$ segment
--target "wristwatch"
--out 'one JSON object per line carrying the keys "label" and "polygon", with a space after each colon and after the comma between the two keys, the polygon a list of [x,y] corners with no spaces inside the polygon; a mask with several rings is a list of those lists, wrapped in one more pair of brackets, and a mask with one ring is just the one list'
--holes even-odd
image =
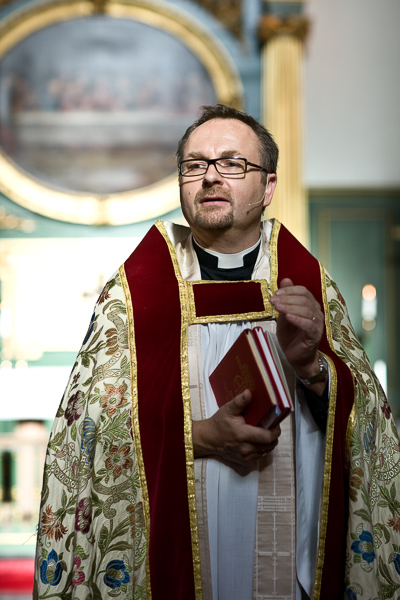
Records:
{"label": "wristwatch", "polygon": [[325,381],[328,375],[328,367],[325,359],[319,353],[318,358],[319,369],[318,373],[308,378],[304,378],[300,377],[296,372],[297,379],[303,384],[307,386],[323,381]]}

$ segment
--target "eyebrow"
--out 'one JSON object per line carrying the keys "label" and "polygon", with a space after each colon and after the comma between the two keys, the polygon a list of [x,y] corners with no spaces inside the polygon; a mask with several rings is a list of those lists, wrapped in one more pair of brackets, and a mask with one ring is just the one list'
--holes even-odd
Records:
{"label": "eyebrow", "polygon": [[[223,158],[238,157],[242,155],[236,150],[227,150],[223,152],[222,152],[220,156],[217,158]],[[195,151],[190,153],[187,156],[188,159],[205,159],[204,153]]]}

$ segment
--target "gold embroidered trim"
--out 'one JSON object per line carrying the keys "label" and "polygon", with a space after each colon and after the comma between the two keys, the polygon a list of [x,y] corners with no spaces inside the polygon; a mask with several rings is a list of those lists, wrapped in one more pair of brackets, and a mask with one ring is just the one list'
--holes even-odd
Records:
{"label": "gold embroidered trim", "polygon": [[275,294],[278,288],[278,239],[281,226],[280,222],[275,218],[271,235],[270,246],[270,254],[271,266],[270,264],[271,274],[270,281],[271,295]]}
{"label": "gold embroidered trim", "polygon": [[[330,318],[329,303],[327,298],[326,285],[326,276],[324,268],[320,263],[321,280],[321,284],[324,307],[326,332],[329,344],[332,350],[337,354],[334,347],[333,338],[330,322]],[[350,447],[351,439],[357,418],[356,402],[354,397],[353,406],[349,416],[346,433],[345,462],[346,471],[348,470],[350,457]],[[355,382],[353,374],[352,374],[354,390],[355,388]]]}
{"label": "gold embroidered trim", "polygon": [[[320,527],[317,561],[313,594],[313,600],[318,600],[320,597],[324,559],[329,502],[333,445],[337,390],[337,375],[336,368],[333,362],[329,357],[325,356],[329,365],[331,380],[326,439],[324,467],[324,473],[321,508]],[[331,330],[329,306],[326,289],[326,282],[325,271],[320,262],[319,264],[321,283],[321,289],[324,312],[326,333],[329,345],[334,352],[333,339]]]}
{"label": "gold embroidered trim", "polygon": [[[323,297],[325,317],[325,323],[328,341],[332,350],[336,353],[333,342],[333,338],[330,323],[330,318],[329,305],[326,290],[326,278],[325,271],[322,265],[320,263],[321,278]],[[350,447],[351,439],[357,418],[356,402],[354,398],[353,406],[349,416],[346,433],[345,462],[345,467],[348,472],[350,457]],[[355,382],[353,374],[352,374],[354,390],[355,388]]]}
{"label": "gold embroidered trim", "polygon": [[189,324],[198,324],[214,322],[225,322],[249,320],[266,319],[270,318],[274,315],[274,310],[270,302],[270,298],[267,281],[264,279],[262,280],[251,280],[260,284],[264,307],[263,311],[252,312],[224,315],[217,315],[198,317],[196,315],[196,311],[194,293],[194,285],[203,285],[234,284],[239,282],[237,281],[232,282],[226,281],[206,281],[202,280],[198,281],[185,281],[187,288]]}
{"label": "gold embroidered trim", "polygon": [[324,308],[325,324],[326,333],[330,348],[336,353],[333,342],[333,338],[332,334],[330,318],[329,302],[328,301],[326,287],[327,289],[326,281],[326,277],[325,270],[321,263],[319,263],[321,282],[321,287],[323,303]]}
{"label": "gold embroidered trim", "polygon": [[155,224],[155,226],[158,230],[164,239],[168,247],[175,274],[179,283],[183,280],[175,248],[170,239],[163,223],[159,218]]}
{"label": "gold embroidered trim", "polygon": [[149,556],[150,522],[150,512],[148,492],[141,443],[138,412],[137,364],[136,357],[136,350],[134,332],[134,321],[133,310],[129,286],[127,280],[124,265],[122,265],[119,270],[123,290],[125,297],[127,310],[128,334],[130,357],[131,385],[131,415],[133,436],[141,490],[147,542],[146,555],[146,599],[151,600],[152,595],[151,586]]}
{"label": "gold embroidered trim", "polygon": [[[326,356],[330,368],[331,380],[328,417],[324,471],[324,479],[322,496],[321,515],[321,522],[317,563],[313,596],[313,600],[319,600],[320,596],[326,537],[327,520],[328,516],[329,499],[331,472],[333,448],[334,429],[337,395],[337,373],[336,368],[332,360]],[[337,354],[334,346],[331,326],[329,304],[327,294],[326,274],[323,266],[319,263],[321,279],[321,288],[323,301],[326,333],[329,345],[334,353]],[[346,459],[346,470],[348,467],[350,441],[356,419],[356,408],[354,402],[347,426],[345,455]]]}
{"label": "gold embroidered trim", "polygon": [[325,458],[323,484],[321,508],[319,540],[317,562],[312,600],[319,600],[321,589],[324,560],[328,515],[331,473],[333,449],[334,428],[337,394],[337,374],[335,365],[331,358],[324,355],[329,365],[331,381],[330,387],[329,404],[325,451]]}
{"label": "gold embroidered trim", "polygon": [[183,280],[174,246],[168,236],[163,223],[159,220],[155,225],[167,243],[173,265],[178,283],[181,308],[181,340],[180,344],[181,366],[181,378],[184,418],[184,431],[186,462],[188,497],[189,513],[191,532],[193,564],[193,569],[195,589],[195,596],[196,600],[202,600],[203,596],[202,587],[200,553],[196,498],[195,489],[194,460],[192,433],[192,425],[191,404],[189,382],[188,337],[190,310],[191,310],[188,292],[187,282]]}
{"label": "gold embroidered trim", "polygon": [[[354,400],[353,406],[349,416],[346,433],[346,437],[345,460],[345,466],[347,473],[349,473],[350,461],[350,448],[351,440],[356,423],[357,419],[357,412],[356,401]],[[353,380],[354,390],[356,385],[353,374],[352,373]]]}

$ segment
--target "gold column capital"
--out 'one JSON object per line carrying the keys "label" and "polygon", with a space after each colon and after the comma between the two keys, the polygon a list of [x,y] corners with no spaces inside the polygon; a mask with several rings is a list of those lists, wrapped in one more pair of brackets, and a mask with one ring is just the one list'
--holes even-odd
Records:
{"label": "gold column capital", "polygon": [[293,16],[285,18],[280,18],[274,15],[268,14],[270,15],[263,15],[261,18],[258,29],[258,35],[260,40],[263,44],[267,42],[272,38],[276,36],[292,36],[303,42],[308,33],[310,24],[309,20],[305,17],[301,16]]}

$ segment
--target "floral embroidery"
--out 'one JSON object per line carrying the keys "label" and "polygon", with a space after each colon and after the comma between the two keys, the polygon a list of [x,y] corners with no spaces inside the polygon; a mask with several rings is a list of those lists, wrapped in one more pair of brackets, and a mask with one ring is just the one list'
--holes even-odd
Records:
{"label": "floral embroidery", "polygon": [[123,469],[130,469],[132,466],[132,460],[127,457],[130,452],[131,444],[125,444],[120,447],[114,444],[110,449],[110,456],[106,460],[106,467],[108,470],[112,470],[112,474],[115,481],[122,473]]}
{"label": "floral embroidery", "polygon": [[348,600],[357,600],[357,596],[355,592],[350,588],[347,588],[346,592],[346,596]]}
{"label": "floral embroidery", "polygon": [[111,355],[118,351],[119,350],[118,339],[118,334],[116,329],[114,328],[113,328],[106,331],[105,334],[107,338],[107,340],[106,344],[108,348],[106,352],[107,355]]}
{"label": "floral embroidery", "polygon": [[390,419],[391,413],[391,407],[390,407],[386,398],[384,398],[383,403],[383,405],[381,405],[381,409],[386,419]]}
{"label": "floral embroidery", "polygon": [[84,394],[80,391],[77,391],[69,400],[64,415],[67,420],[68,427],[72,425],[74,421],[78,420],[82,414],[85,402]]}
{"label": "floral embroidery", "polygon": [[358,491],[361,487],[362,483],[362,478],[364,474],[361,468],[358,467],[354,469],[354,470],[349,483],[349,493],[350,497],[353,501],[357,500],[357,489]]}
{"label": "floral embroidery", "polygon": [[111,280],[106,283],[97,301],[97,304],[101,304],[103,303],[110,298],[110,291],[114,286],[115,284],[115,280]]}
{"label": "floral embroidery", "polygon": [[89,339],[92,333],[96,330],[97,326],[96,319],[96,315],[97,314],[93,313],[88,329],[88,330],[83,341],[83,345],[85,345]]}
{"label": "floral embroidery", "polygon": [[[363,568],[370,570],[370,564],[374,561],[375,557],[373,537],[370,531],[362,530],[357,540],[352,543],[351,549],[357,554],[354,558],[355,562],[360,562],[361,560],[364,564]],[[359,530],[360,526],[356,529]]]}
{"label": "floral embroidery", "polygon": [[82,499],[78,504],[76,511],[75,522],[75,529],[82,532],[84,534],[88,533],[90,526],[92,522],[92,513],[91,515],[92,507],[92,500],[88,497]]}
{"label": "floral embroidery", "polygon": [[392,518],[388,520],[388,525],[394,529],[397,533],[400,533],[400,515],[397,515]]}
{"label": "floral embroidery", "polygon": [[400,575],[400,553],[397,553],[393,562],[396,570],[399,575]]}
{"label": "floral embroidery", "polygon": [[72,586],[75,587],[82,584],[85,580],[85,576],[84,572],[79,570],[79,568],[81,565],[81,561],[80,557],[76,556],[73,561],[73,571]]}
{"label": "floral embroidery", "polygon": [[57,541],[61,540],[67,532],[67,527],[63,526],[59,518],[53,511],[49,504],[44,511],[42,517],[43,529],[44,533],[49,540],[55,539]]}
{"label": "floral embroidery", "polygon": [[374,408],[371,415],[371,420],[367,426],[366,431],[364,437],[364,447],[367,454],[371,453],[375,445],[375,437],[377,422],[377,410],[378,409]]}
{"label": "floral embroidery", "polygon": [[348,349],[353,350],[354,348],[350,335],[349,329],[346,326],[342,325],[341,328],[342,335],[342,339],[343,343]]}
{"label": "floral embroidery", "polygon": [[53,548],[53,550],[49,554],[47,559],[44,559],[40,567],[40,576],[42,583],[50,584],[52,586],[56,586],[60,581],[63,573],[62,564],[59,560],[58,555]]}
{"label": "floral embroidery", "polygon": [[82,444],[81,446],[85,460],[85,461],[89,466],[91,468],[93,464],[95,451],[95,445],[96,427],[94,421],[89,417],[85,417],[83,424],[83,429]]}
{"label": "floral embroidery", "polygon": [[120,588],[124,584],[130,582],[130,576],[126,570],[126,566],[124,562],[116,559],[109,562],[106,568],[106,573],[104,577],[104,583],[113,589]]}
{"label": "floral embroidery", "polygon": [[135,512],[135,508],[133,505],[129,505],[126,509],[129,514],[129,518],[131,527],[131,537],[134,538],[135,534],[135,519],[136,521]]}
{"label": "floral embroidery", "polygon": [[[346,597],[350,600],[366,597],[392,599],[397,598],[400,585],[397,568],[400,568],[400,557],[397,550],[393,553],[394,530],[397,534],[400,529],[400,500],[399,496],[400,450],[397,432],[388,403],[366,356],[349,322],[346,308],[336,285],[327,275],[327,292],[334,349],[338,356],[346,362],[352,373],[355,385],[355,421],[351,431],[349,454],[349,518],[348,547],[353,551],[346,554]],[[395,564],[391,572],[387,566],[391,563]]]}
{"label": "floral embroidery", "polygon": [[[33,598],[37,600],[93,597],[98,598],[119,597],[142,600],[146,597],[146,566],[147,544],[140,486],[131,431],[130,386],[131,372],[126,307],[120,279],[118,273],[103,291],[95,308],[84,343],[77,358],[53,428],[46,457],[38,532],[37,567]],[[107,485],[109,478],[113,485]]]}
{"label": "floral embroidery", "polygon": [[118,409],[127,404],[127,399],[124,395],[127,389],[126,383],[124,383],[116,388],[115,386],[110,384],[104,384],[106,394],[101,398],[101,404],[102,408],[107,408],[107,412],[110,417],[115,414]]}

